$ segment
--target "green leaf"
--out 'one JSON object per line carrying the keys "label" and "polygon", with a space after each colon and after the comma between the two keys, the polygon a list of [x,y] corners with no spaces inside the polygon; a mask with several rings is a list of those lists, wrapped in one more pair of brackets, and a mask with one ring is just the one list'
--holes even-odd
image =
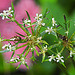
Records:
{"label": "green leaf", "polygon": [[38,28],[38,25],[36,25],[34,29],[34,30],[35,35]]}
{"label": "green leaf", "polygon": [[53,49],[52,48],[52,46],[48,47],[49,50]]}
{"label": "green leaf", "polygon": [[62,62],[60,63],[66,68],[65,64]]}
{"label": "green leaf", "polygon": [[[11,3],[12,9],[14,11],[14,8],[13,2]],[[14,12],[13,12],[12,11],[12,15],[14,15]]]}
{"label": "green leaf", "polygon": [[45,59],[47,60],[43,60],[45,61],[49,61],[49,59]]}
{"label": "green leaf", "polygon": [[45,53],[43,53],[42,60],[43,63],[45,59]]}
{"label": "green leaf", "polygon": [[25,37],[25,36],[17,32],[16,31],[17,34],[23,37]]}
{"label": "green leaf", "polygon": [[26,11],[29,21],[30,19],[31,21],[29,13]]}
{"label": "green leaf", "polygon": [[10,60],[12,58],[15,53],[15,49],[12,54]]}
{"label": "green leaf", "polygon": [[34,61],[37,59],[33,56],[29,59],[32,59]]}
{"label": "green leaf", "polygon": [[68,31],[70,27],[70,20],[68,23]]}
{"label": "green leaf", "polygon": [[30,27],[29,26],[25,26],[25,25],[24,23],[24,27],[26,30],[27,31],[30,33],[28,29],[26,29]]}
{"label": "green leaf", "polygon": [[34,22],[30,25],[36,25],[36,22]]}
{"label": "green leaf", "polygon": [[20,62],[20,63],[16,69],[17,69],[21,66],[22,62]]}
{"label": "green leaf", "polygon": [[12,1],[11,6],[12,4],[12,9],[14,12],[14,6]]}
{"label": "green leaf", "polygon": [[46,34],[44,30],[43,33],[42,31],[40,35],[42,36]]}
{"label": "green leaf", "polygon": [[47,14],[48,10],[48,8],[47,8],[44,14],[43,18],[45,18]]}
{"label": "green leaf", "polygon": [[27,46],[23,52],[22,54],[26,53],[24,52],[28,50],[29,46]]}
{"label": "green leaf", "polygon": [[38,56],[39,56],[39,52],[35,49],[34,49],[37,55]]}
{"label": "green leaf", "polygon": [[30,68],[28,66],[25,62],[25,66],[27,67],[28,70]]}
{"label": "green leaf", "polygon": [[42,40],[39,42],[49,45],[45,40]]}
{"label": "green leaf", "polygon": [[28,54],[30,50],[29,48],[27,52],[26,50],[25,56],[25,58]]}

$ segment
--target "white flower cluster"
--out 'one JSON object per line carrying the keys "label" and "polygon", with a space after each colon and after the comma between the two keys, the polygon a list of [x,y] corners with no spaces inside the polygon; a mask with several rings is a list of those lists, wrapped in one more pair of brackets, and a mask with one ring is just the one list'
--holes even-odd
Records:
{"label": "white flower cluster", "polygon": [[47,49],[47,45],[42,49],[45,51],[49,50]]}
{"label": "white flower cluster", "polygon": [[43,19],[42,14],[36,14],[35,20],[38,22],[36,22],[41,28],[41,24],[43,26],[45,26],[45,23],[42,23],[43,20],[41,19]]}
{"label": "white flower cluster", "polygon": [[27,63],[24,58],[23,56],[21,59],[22,64],[25,65],[25,63]]}
{"label": "white flower cluster", "polygon": [[50,34],[52,34],[50,33],[55,34],[54,29],[53,31],[53,26],[57,25],[55,20],[54,19],[53,17],[52,19],[52,27],[51,28],[47,27],[47,30],[45,30],[46,33]]}
{"label": "white flower cluster", "polygon": [[59,55],[61,54],[57,54],[57,56],[55,56],[52,54],[52,55],[47,57],[51,58],[48,60],[51,62],[53,60],[57,62],[61,62],[59,61],[63,62],[65,61],[61,58],[65,58],[62,56]]}
{"label": "white flower cluster", "polygon": [[13,47],[9,42],[7,45],[6,43],[3,47],[2,45],[2,49],[7,49],[5,50],[11,51],[16,49],[14,45]]}
{"label": "white flower cluster", "polygon": [[31,23],[31,20],[26,20],[28,19],[24,20],[24,24],[29,25],[30,27]]}
{"label": "white flower cluster", "polygon": [[12,62],[15,61],[17,63],[19,59],[17,56],[15,57],[11,57],[13,58],[9,60]]}
{"label": "white flower cluster", "polygon": [[37,40],[38,43],[40,43],[40,41],[42,38],[43,37],[38,37]]}
{"label": "white flower cluster", "polygon": [[55,20],[54,19],[53,17],[52,20],[52,24],[53,26],[57,25]]}
{"label": "white flower cluster", "polygon": [[8,16],[13,16],[12,13],[13,12],[15,11],[11,10],[11,7],[9,7],[9,10],[3,10],[3,13],[0,13],[0,17],[1,15],[3,20],[4,20],[4,18],[8,19]]}
{"label": "white flower cluster", "polygon": [[47,30],[44,31],[49,34],[52,32],[54,32],[52,28],[51,26],[51,28],[47,27]]}

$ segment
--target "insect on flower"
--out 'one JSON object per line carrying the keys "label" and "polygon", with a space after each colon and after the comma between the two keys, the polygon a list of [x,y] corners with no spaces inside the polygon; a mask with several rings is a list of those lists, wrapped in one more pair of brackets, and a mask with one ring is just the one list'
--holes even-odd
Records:
{"label": "insect on flower", "polygon": [[19,36],[15,36],[13,37],[9,40],[16,41],[20,41],[21,39],[21,37]]}

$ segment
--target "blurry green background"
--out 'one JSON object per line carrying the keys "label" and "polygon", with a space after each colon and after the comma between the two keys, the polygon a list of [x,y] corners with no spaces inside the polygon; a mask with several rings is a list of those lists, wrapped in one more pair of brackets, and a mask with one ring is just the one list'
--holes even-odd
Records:
{"label": "blurry green background", "polygon": [[[47,7],[49,11],[50,9],[50,12],[47,16],[47,18],[51,19],[52,17],[53,16],[57,22],[62,23],[60,24],[64,25],[63,22],[64,24],[64,19],[63,15],[66,15],[67,19],[67,20],[71,20],[70,24],[71,24],[69,36],[71,36],[71,35],[75,30],[75,25],[74,27],[75,21],[75,0],[34,0],[36,4],[40,6],[41,10],[41,12],[44,14],[45,11]],[[41,63],[41,55],[40,57],[37,57],[37,62],[33,62],[34,64],[30,69],[25,71],[26,70],[22,70],[20,69],[16,70],[15,67],[6,62],[3,58],[3,54],[0,54],[0,75],[7,75],[5,74],[10,75],[65,75],[58,67],[57,65],[53,63],[53,64],[49,62]],[[70,63],[72,62],[68,62],[67,67],[66,71],[67,70],[69,74],[70,75],[75,75],[75,70],[74,66]],[[20,0],[16,0],[15,5],[18,1]],[[51,37],[51,40],[53,40],[53,37]],[[46,23],[48,22],[47,20]],[[0,48],[1,51],[1,47]],[[38,61],[39,59],[40,61]],[[49,40],[49,37],[48,38]],[[0,45],[1,46],[1,43]]]}

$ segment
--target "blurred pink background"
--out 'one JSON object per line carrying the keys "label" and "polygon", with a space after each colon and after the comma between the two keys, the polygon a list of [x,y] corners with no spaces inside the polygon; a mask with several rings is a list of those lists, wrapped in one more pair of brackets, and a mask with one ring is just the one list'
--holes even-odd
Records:
{"label": "blurred pink background", "polygon": [[[31,21],[33,22],[34,20],[33,16],[34,18],[37,12],[38,14],[40,9],[39,6],[36,5],[34,1],[35,0],[20,0],[17,4],[16,6],[15,4],[15,8],[16,20],[20,22],[18,23],[22,23],[22,19],[25,18],[27,18],[27,16],[25,12],[26,9],[29,13],[31,17]],[[9,21],[7,19],[3,20],[2,20],[0,16],[0,30],[2,37],[5,36],[3,37],[8,39],[16,35],[15,31],[16,32],[18,32],[22,34],[25,34],[16,24],[12,22],[8,23],[5,22]],[[7,8],[11,6],[11,0],[0,0],[0,13],[4,10],[9,9]],[[13,52],[7,52],[9,53],[4,53],[4,58],[7,60],[9,60],[11,56],[11,53]],[[25,48],[26,47],[22,48],[16,51],[16,55],[17,54],[23,53],[22,52]],[[27,57],[28,58],[27,62],[29,62],[26,64],[30,65],[31,64],[29,58],[30,56],[31,58],[31,53],[29,53]],[[22,69],[26,69],[27,68],[23,65],[22,64],[20,68]],[[18,64],[14,64],[17,66],[18,66],[19,62]]]}

